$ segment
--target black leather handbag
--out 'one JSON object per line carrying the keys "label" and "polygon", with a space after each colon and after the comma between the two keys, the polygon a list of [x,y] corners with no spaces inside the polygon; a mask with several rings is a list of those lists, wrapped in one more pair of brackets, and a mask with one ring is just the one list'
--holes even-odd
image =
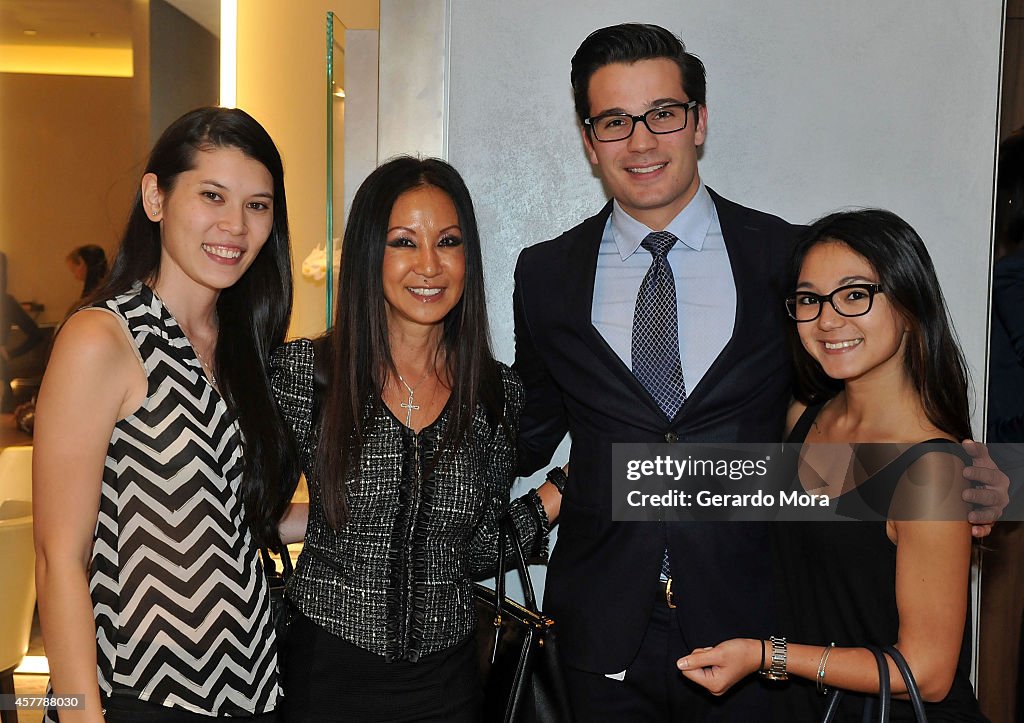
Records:
{"label": "black leather handbag", "polygon": [[[879,675],[878,720],[882,723],[888,723],[891,703],[891,695],[888,664],[883,653],[888,654],[893,660],[904,681],[917,723],[927,723],[927,718],[922,697],[918,686],[910,668],[902,654],[894,646],[887,646],[883,649],[873,646],[865,646],[875,657]],[[838,688],[832,692],[822,723],[832,723],[837,713],[844,692]],[[863,718],[865,722],[871,720],[874,704],[874,698],[867,698]]]}
{"label": "black leather handbag", "polygon": [[[513,524],[505,517],[500,528],[498,562],[495,590],[475,583],[473,591],[478,620],[477,634],[484,694],[482,720],[506,723],[571,723],[573,719],[558,655],[555,622],[538,609],[521,542]],[[504,596],[507,548],[512,552],[522,585],[525,600],[523,605]]]}

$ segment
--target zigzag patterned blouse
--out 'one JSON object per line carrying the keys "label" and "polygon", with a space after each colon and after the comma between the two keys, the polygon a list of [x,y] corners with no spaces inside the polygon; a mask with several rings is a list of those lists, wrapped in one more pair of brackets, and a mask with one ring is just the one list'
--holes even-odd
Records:
{"label": "zigzag patterned blouse", "polygon": [[270,619],[268,591],[257,548],[244,522],[244,506],[239,494],[242,470],[241,435],[233,414],[208,380],[185,334],[157,296],[147,287],[139,283],[127,293],[96,306],[114,313],[124,323],[148,378],[148,394],[138,411],[115,424],[105,463],[89,580],[97,627],[97,660],[100,691],[129,695],[158,704],[210,715],[250,715],[273,711],[279,700],[275,633]]}
{"label": "zigzag patterned blouse", "polygon": [[447,406],[436,421],[417,433],[404,426],[378,399],[368,402],[364,422],[368,430],[357,475],[345,483],[350,517],[338,531],[328,524],[321,500],[321,482],[313,471],[319,436],[319,420],[314,420],[314,345],[308,340],[296,340],[277,349],[271,356],[271,381],[278,403],[298,442],[310,491],[309,517],[304,547],[288,586],[288,596],[303,614],[330,632],[389,660],[417,661],[422,656],[451,648],[473,632],[476,621],[471,592],[471,577],[494,572],[498,553],[498,517],[507,510],[527,551],[546,557],[548,528],[547,517],[534,490],[509,503],[515,465],[514,441],[524,397],[522,383],[511,368],[499,364],[505,402],[504,417],[511,430],[490,423],[480,404],[460,445],[443,451],[441,441],[451,416]]}

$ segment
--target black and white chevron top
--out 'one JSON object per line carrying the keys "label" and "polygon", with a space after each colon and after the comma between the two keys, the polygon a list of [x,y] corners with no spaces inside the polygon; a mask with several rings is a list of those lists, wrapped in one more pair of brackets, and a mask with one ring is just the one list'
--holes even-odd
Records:
{"label": "black and white chevron top", "polygon": [[139,283],[130,292],[98,305],[122,318],[148,377],[148,393],[139,410],[115,425],[106,457],[89,580],[97,627],[97,660],[100,691],[134,696],[155,703],[210,715],[249,715],[274,710],[280,695],[276,665],[276,641],[269,611],[268,590],[255,543],[244,523],[244,505],[239,495],[242,467],[241,435],[233,414],[208,380],[185,334],[157,296],[147,287]]}

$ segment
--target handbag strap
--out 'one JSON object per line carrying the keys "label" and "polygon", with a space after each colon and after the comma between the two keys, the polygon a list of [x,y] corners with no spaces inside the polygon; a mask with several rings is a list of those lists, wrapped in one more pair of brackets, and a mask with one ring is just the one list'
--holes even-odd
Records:
{"label": "handbag strap", "polygon": [[[878,696],[879,708],[878,720],[882,723],[888,723],[890,714],[891,700],[891,692],[888,665],[880,647],[870,646],[865,646],[874,656],[878,672],[879,684],[879,692]],[[837,715],[840,702],[843,696],[843,691],[837,688],[832,691],[822,723],[832,723]],[[873,710],[874,699],[868,698],[865,704],[864,713],[864,723],[869,723]]]}
{"label": "handbag strap", "polygon": [[499,639],[501,634],[505,597],[505,580],[507,569],[507,555],[510,550],[513,554],[515,566],[518,570],[524,597],[524,607],[534,614],[539,614],[535,591],[528,570],[521,540],[511,518],[506,514],[499,519],[498,528],[498,551],[495,584],[495,598],[493,612],[493,624],[495,628],[495,641],[492,650],[492,665],[497,653]]}
{"label": "handbag strap", "polygon": [[537,604],[535,590],[530,576],[523,546],[517,530],[510,517],[506,515],[504,521],[507,537],[511,543],[514,554],[514,561],[518,570],[524,595],[524,607],[534,613],[539,615],[539,608]]}
{"label": "handbag strap", "polygon": [[911,704],[914,710],[915,716],[918,723],[927,723],[927,718],[922,697],[918,685],[908,664],[901,652],[893,646],[886,646],[883,651],[892,658],[904,681]]}
{"label": "handbag strap", "polygon": [[[293,571],[293,566],[288,551],[287,546],[282,544],[280,549],[281,569],[280,575],[283,583],[287,583]],[[270,549],[263,546],[260,550],[260,555],[265,569],[275,574],[277,573],[277,567],[273,559],[270,555]]]}
{"label": "handbag strap", "polygon": [[496,603],[495,609],[496,615],[500,612],[500,608],[505,592],[505,576],[508,571],[507,556],[511,550],[514,565],[518,572],[524,595],[524,607],[534,613],[539,614],[535,591],[530,577],[522,543],[514,524],[508,515],[504,515],[499,519],[496,577],[495,581]]}
{"label": "handbag strap", "polygon": [[884,655],[878,646],[870,645],[867,648],[875,657],[879,680],[879,693],[878,697],[879,705],[879,710],[878,719],[879,723],[888,723],[890,715],[891,701],[891,690],[888,664]]}

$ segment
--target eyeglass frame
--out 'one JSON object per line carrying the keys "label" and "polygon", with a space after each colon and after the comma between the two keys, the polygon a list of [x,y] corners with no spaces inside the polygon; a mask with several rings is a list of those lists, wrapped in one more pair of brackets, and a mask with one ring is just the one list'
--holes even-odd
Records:
{"label": "eyeglass frame", "polygon": [[[802,291],[796,292],[786,298],[785,303],[787,314],[792,320],[798,323],[806,323],[814,321],[820,318],[826,300],[837,314],[845,318],[854,318],[866,315],[873,307],[873,302],[875,295],[885,292],[881,283],[855,283],[838,287],[826,295],[819,295],[812,292]],[[834,301],[834,296],[839,293],[851,289],[860,289],[868,293],[868,307],[862,312],[851,314],[845,313],[838,308]],[[806,297],[814,297],[817,301],[818,311],[811,319],[798,319],[790,307],[792,301],[794,308],[798,295]]]}
{"label": "eyeglass frame", "polygon": [[[632,115],[628,113],[606,113],[596,116],[592,116],[583,120],[583,124],[589,128],[593,139],[599,142],[606,143],[623,141],[629,139],[635,131],[638,122],[642,122],[649,132],[656,135],[665,135],[682,131],[687,128],[690,111],[702,104],[695,100],[691,100],[686,102],[668,103],[653,107],[639,115]],[[683,125],[677,129],[669,131],[654,131],[647,121],[647,117],[650,113],[674,107],[680,107],[685,108]],[[593,122],[605,118],[619,118],[631,120],[631,127],[629,133],[621,138],[611,139],[603,139],[599,138]]]}

